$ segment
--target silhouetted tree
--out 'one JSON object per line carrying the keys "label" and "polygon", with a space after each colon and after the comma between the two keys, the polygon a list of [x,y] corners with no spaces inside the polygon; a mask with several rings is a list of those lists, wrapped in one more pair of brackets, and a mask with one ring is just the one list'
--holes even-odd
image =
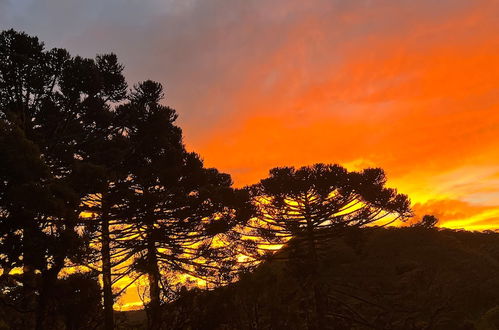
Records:
{"label": "silhouetted tree", "polygon": [[[318,164],[297,169],[291,167],[275,168],[270,171],[270,176],[251,188],[253,200],[258,210],[258,216],[247,225],[250,231],[245,234],[261,246],[267,244],[284,244],[294,237],[292,244],[304,243],[308,262],[306,266],[309,276],[313,280],[317,277],[319,261],[318,247],[334,233],[344,227],[359,227],[371,224],[387,224],[397,220],[403,220],[411,216],[410,203],[406,195],[398,194],[396,190],[384,187],[386,180],[384,172],[380,169],[367,169],[360,172],[350,172],[338,165]],[[321,329],[326,327],[324,293],[320,283],[316,283],[314,289],[316,316],[315,327]]]}
{"label": "silhouetted tree", "polygon": [[100,287],[96,274],[90,272],[88,273],[76,273],[59,280],[54,288],[52,292],[54,306],[55,304],[54,314],[59,317],[67,330],[75,330],[94,329],[98,327],[101,322],[100,318],[102,306],[101,301]]}
{"label": "silhouetted tree", "polygon": [[[68,258],[79,262],[83,256],[85,239],[81,232],[80,212],[84,196],[101,191],[95,186],[91,187],[90,182],[81,182],[82,174],[97,173],[102,162],[95,163],[96,153],[104,153],[105,142],[109,140],[112,114],[109,102],[118,102],[125,96],[126,86],[121,67],[113,54],[97,56],[95,60],[69,56],[67,51],[60,49],[44,50],[43,44],[36,38],[11,30],[0,33],[0,114],[2,137],[6,144],[1,151],[5,156],[5,165],[1,170],[5,176],[3,182],[5,188],[0,206],[5,230],[2,235],[6,241],[18,236],[20,242],[18,252],[7,251],[12,256],[17,253],[22,255],[23,276],[22,282],[28,300],[25,305],[30,309],[34,309],[36,296],[36,327],[41,330],[44,326],[46,298]],[[27,168],[24,172],[17,170],[16,167]],[[20,151],[25,151],[25,155],[15,155]]]}
{"label": "silhouetted tree", "polygon": [[[71,186],[70,178],[77,148],[77,128],[79,121],[78,114],[70,104],[61,84],[62,72],[69,60],[68,52],[58,49],[45,51],[43,45],[36,38],[10,30],[0,33],[0,117],[4,138],[15,138],[29,154],[20,161],[37,161],[35,168],[42,168],[41,172],[36,170],[24,172],[25,177],[18,181],[15,176],[6,177],[3,183],[8,186],[1,206],[5,224],[10,228],[16,228],[21,242],[23,273],[22,284],[26,291],[28,309],[36,309],[36,329],[42,329],[45,312],[44,301],[50,288],[67,259],[76,256],[80,240],[77,232],[78,208],[79,201],[77,188]],[[19,152],[8,147],[2,151],[7,153]],[[58,118],[50,118],[55,111],[62,115]],[[9,173],[8,167],[4,173]],[[7,165],[13,165],[10,161]]]}
{"label": "silhouetted tree", "polygon": [[438,218],[432,215],[424,215],[420,221],[416,223],[413,224],[412,227],[417,227],[431,229],[429,228],[434,228],[438,222]]}
{"label": "silhouetted tree", "polygon": [[168,288],[160,274],[164,271],[182,272],[205,278],[217,275],[219,279],[229,280],[233,270],[234,256],[223,241],[222,235],[238,222],[247,219],[251,214],[247,192],[232,189],[230,177],[213,169],[205,169],[198,155],[185,151],[181,131],[174,123],[177,116],[173,109],[160,105],[163,92],[160,84],[150,81],[139,84],[127,95],[123,69],[114,54],[100,55],[93,59],[71,56],[63,49],[46,50],[36,37],[10,30],[0,33],[0,174],[2,189],[0,193],[0,227],[2,279],[8,277],[13,268],[23,266],[23,274],[18,278],[24,291],[24,306],[36,314],[35,318],[28,318],[25,327],[42,329],[49,324],[45,322],[50,291],[68,260],[74,265],[97,266],[103,277],[105,329],[113,328],[113,282],[134,270],[149,275],[151,328],[159,327],[161,290]]}
{"label": "silhouetted tree", "polygon": [[89,137],[82,146],[79,154],[80,162],[75,169],[74,182],[83,192],[83,211],[91,213],[92,217],[86,219],[85,224],[93,243],[99,250],[98,257],[88,258],[94,263],[99,263],[103,281],[104,315],[105,329],[114,329],[113,310],[114,299],[112,287],[113,281],[113,267],[127,260],[112,258],[120,252],[113,249],[112,244],[117,224],[112,218],[111,209],[115,206],[112,199],[115,192],[115,182],[125,173],[123,161],[129,148],[119,129],[114,105],[118,102],[124,101],[126,94],[126,83],[122,73],[123,67],[118,61],[116,55],[112,54],[98,55],[95,60],[83,60],[79,59],[75,62],[84,62],[86,70],[82,71],[77,65],[71,66],[65,74],[69,79],[84,80],[86,76],[93,77],[90,81],[87,77],[87,84],[94,86],[99,91],[84,99],[85,115],[84,127],[85,135]]}
{"label": "silhouetted tree", "polygon": [[[23,299],[18,302],[24,312],[34,312],[36,300],[35,290],[36,286],[35,271],[38,265],[43,265],[45,256],[42,249],[38,251],[35,247],[42,238],[42,233],[37,232],[37,224],[34,217],[40,210],[44,203],[50,201],[47,195],[47,187],[42,186],[42,181],[46,179],[49,171],[40,159],[40,153],[36,146],[28,140],[20,129],[13,125],[0,123],[0,181],[2,186],[0,190],[0,226],[1,232],[0,259],[3,272],[2,281],[10,281],[9,276],[11,270],[17,267],[23,267],[24,275],[21,279],[13,278],[18,284],[23,286]],[[33,317],[26,317],[25,326],[29,328],[34,326]]]}
{"label": "silhouetted tree", "polygon": [[214,169],[205,169],[198,155],[186,151],[182,141],[181,129],[174,125],[177,115],[174,110],[159,103],[163,96],[163,91],[160,84],[150,81],[145,81],[135,87],[129,102],[121,106],[118,111],[122,116],[123,130],[133,151],[127,161],[128,176],[117,184],[128,188],[127,193],[122,195],[121,209],[116,216],[122,218],[126,224],[121,231],[123,238],[117,243],[132,252],[135,256],[133,267],[139,274],[147,274],[149,285],[149,301],[147,306],[150,329],[159,329],[161,321],[160,308],[162,296],[167,294],[170,283],[162,274],[179,272],[206,279],[223,269],[231,271],[234,259],[228,250],[224,248],[220,235],[226,232],[237,223],[246,220],[251,214],[248,193],[230,188],[232,183],[229,175],[220,173]]}

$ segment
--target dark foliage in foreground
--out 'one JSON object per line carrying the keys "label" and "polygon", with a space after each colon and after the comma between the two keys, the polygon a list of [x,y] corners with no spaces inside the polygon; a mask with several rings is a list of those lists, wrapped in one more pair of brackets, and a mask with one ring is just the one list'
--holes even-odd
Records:
{"label": "dark foliage in foreground", "polygon": [[[216,276],[231,278],[236,267],[218,267],[222,264],[234,265],[234,255],[230,249],[212,244],[217,236],[225,234],[234,226],[252,214],[247,191],[233,189],[231,177],[212,168],[206,168],[199,155],[187,151],[183,142],[181,129],[175,124],[177,114],[175,110],[160,104],[164,96],[162,84],[148,80],[137,84],[129,92],[123,73],[123,68],[115,54],[97,55],[95,59],[72,56],[64,49],[47,49],[39,39],[13,30],[0,32],[0,293],[0,308],[9,327],[23,329],[58,329],[62,323],[69,329],[89,329],[91,325],[67,319],[67,308],[76,302],[82,312],[88,305],[78,302],[83,292],[74,292],[73,300],[61,305],[55,294],[70,295],[70,291],[58,292],[61,285],[77,288],[80,283],[64,284],[63,269],[76,266],[96,272],[88,278],[93,284],[100,273],[103,280],[103,312],[105,329],[114,329],[113,303],[124,289],[115,284],[125,276],[135,279],[148,276],[147,308],[150,329],[158,329],[161,322],[158,312],[161,304],[169,299],[170,281],[160,275],[167,273],[188,273],[200,277]],[[101,288],[97,285],[94,289],[99,301]]]}
{"label": "dark foliage in foreground", "polygon": [[[332,329],[489,329],[498,329],[499,322],[499,233],[478,233],[418,228],[383,228],[348,229],[337,240],[331,241],[322,249],[319,278],[324,284],[328,299],[327,304],[328,326]],[[170,316],[168,329],[309,329],[309,323],[314,313],[312,283],[303,280],[306,270],[301,267],[303,260],[299,258],[289,260],[287,254],[293,253],[290,245],[273,259],[261,265],[254,273],[248,274],[235,284],[209,292],[199,290],[184,293],[183,297],[165,309],[165,313]]]}
{"label": "dark foliage in foreground", "polygon": [[[45,308],[47,312],[44,322],[49,329],[98,329],[102,322],[102,315],[101,291],[99,283],[94,274],[88,273],[86,274],[75,274],[56,281],[45,300],[46,301]],[[29,329],[26,325],[26,318],[30,315],[26,309],[26,306],[19,302],[24,299],[22,290],[17,286],[14,285],[7,289],[4,285],[3,292],[0,296],[1,303],[0,312],[0,329]]]}

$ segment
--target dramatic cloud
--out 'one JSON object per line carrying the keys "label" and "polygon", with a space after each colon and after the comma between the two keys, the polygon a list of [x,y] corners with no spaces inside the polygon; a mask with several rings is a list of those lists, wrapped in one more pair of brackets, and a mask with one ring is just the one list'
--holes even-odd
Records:
{"label": "dramatic cloud", "polygon": [[237,185],[250,184],[265,176],[270,167],[286,165],[301,165],[319,162],[339,162],[353,169],[369,166],[382,166],[390,176],[389,184],[410,195],[419,215],[432,212],[441,217],[441,225],[474,229],[498,228],[499,198],[499,38],[498,0],[393,1],[389,0],[323,0],[309,1],[287,0],[204,0],[137,1],[132,0],[88,1],[66,0],[0,0],[0,28],[14,27],[37,35],[50,46],[67,47],[73,52],[87,56],[109,51],[117,52],[127,68],[127,76],[132,83],[148,77],[166,84],[169,104],[178,110],[188,146],[202,155],[209,166],[215,166],[232,174]]}

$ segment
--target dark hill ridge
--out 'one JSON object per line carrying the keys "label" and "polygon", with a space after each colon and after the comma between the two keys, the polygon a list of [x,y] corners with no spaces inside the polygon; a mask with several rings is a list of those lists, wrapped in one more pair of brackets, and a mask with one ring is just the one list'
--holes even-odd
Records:
{"label": "dark hill ridge", "polygon": [[165,323],[169,329],[309,329],[313,316],[314,302],[311,288],[318,282],[327,298],[328,323],[336,325],[331,329],[480,329],[499,329],[499,234],[416,228],[367,228],[347,230],[342,236],[331,240],[322,246],[318,279],[307,276],[307,268],[300,258],[288,259],[292,249],[288,247],[254,271],[243,276],[238,283],[209,292],[197,290],[184,293],[181,299],[167,306],[164,311]]}

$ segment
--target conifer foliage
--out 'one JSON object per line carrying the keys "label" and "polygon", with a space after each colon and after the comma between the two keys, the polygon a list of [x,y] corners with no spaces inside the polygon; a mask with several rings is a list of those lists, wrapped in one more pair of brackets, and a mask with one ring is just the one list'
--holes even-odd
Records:
{"label": "conifer foliage", "polygon": [[257,212],[257,216],[249,222],[247,236],[253,244],[257,256],[259,248],[264,250],[267,245],[284,244],[293,238],[292,244],[295,248],[296,254],[301,254],[306,265],[298,265],[303,268],[304,280],[309,282],[314,294],[313,304],[316,310],[315,317],[310,326],[315,329],[325,329],[327,322],[326,314],[327,302],[324,285],[318,280],[321,264],[320,248],[329,240],[335,238],[345,227],[362,227],[370,224],[385,225],[398,220],[405,220],[412,215],[408,196],[397,193],[395,189],[385,187],[386,179],[384,171],[374,168],[352,173],[339,165],[317,164],[296,169],[292,167],[275,168],[270,171],[270,176],[250,188]]}
{"label": "conifer foliage", "polygon": [[[234,256],[222,242],[222,236],[238,223],[252,215],[247,192],[233,189],[230,176],[205,167],[197,154],[187,151],[183,143],[181,129],[174,124],[177,117],[175,110],[160,104],[164,95],[162,85],[146,80],[128,91],[122,68],[115,54],[98,55],[95,59],[73,57],[64,49],[47,50],[37,38],[12,30],[0,33],[0,259],[2,270],[1,283],[5,306],[26,314],[16,326],[21,328],[56,329],[59,321],[53,317],[52,307],[58,304],[55,287],[59,286],[61,271],[69,266],[80,266],[91,271],[87,274],[102,275],[103,321],[106,329],[114,329],[113,305],[119,293],[112,285],[121,278],[147,275],[149,282],[149,329],[160,328],[160,305],[166,298],[171,284],[165,274],[179,272],[206,279],[215,276],[230,279]],[[23,269],[20,276],[11,272],[16,269]]]}
{"label": "conifer foliage", "polygon": [[148,306],[150,329],[157,329],[160,323],[160,303],[167,299],[170,288],[168,280],[161,275],[179,272],[207,280],[217,274],[221,265],[233,260],[231,253],[220,244],[216,236],[225,233],[239,222],[244,221],[251,215],[248,195],[245,191],[232,189],[230,176],[219,172],[215,169],[205,169],[199,155],[185,150],[180,129],[173,124],[177,117],[175,110],[158,104],[163,94],[161,85],[151,81],[146,81],[137,85],[131,95],[130,102],[118,108],[119,115],[125,117],[123,126],[128,142],[132,146],[127,162],[127,176],[119,184],[123,188],[120,202],[123,206],[117,216],[123,222],[122,239],[118,244],[131,252],[135,257],[132,268],[135,272],[147,274],[149,286],[149,301]]}

